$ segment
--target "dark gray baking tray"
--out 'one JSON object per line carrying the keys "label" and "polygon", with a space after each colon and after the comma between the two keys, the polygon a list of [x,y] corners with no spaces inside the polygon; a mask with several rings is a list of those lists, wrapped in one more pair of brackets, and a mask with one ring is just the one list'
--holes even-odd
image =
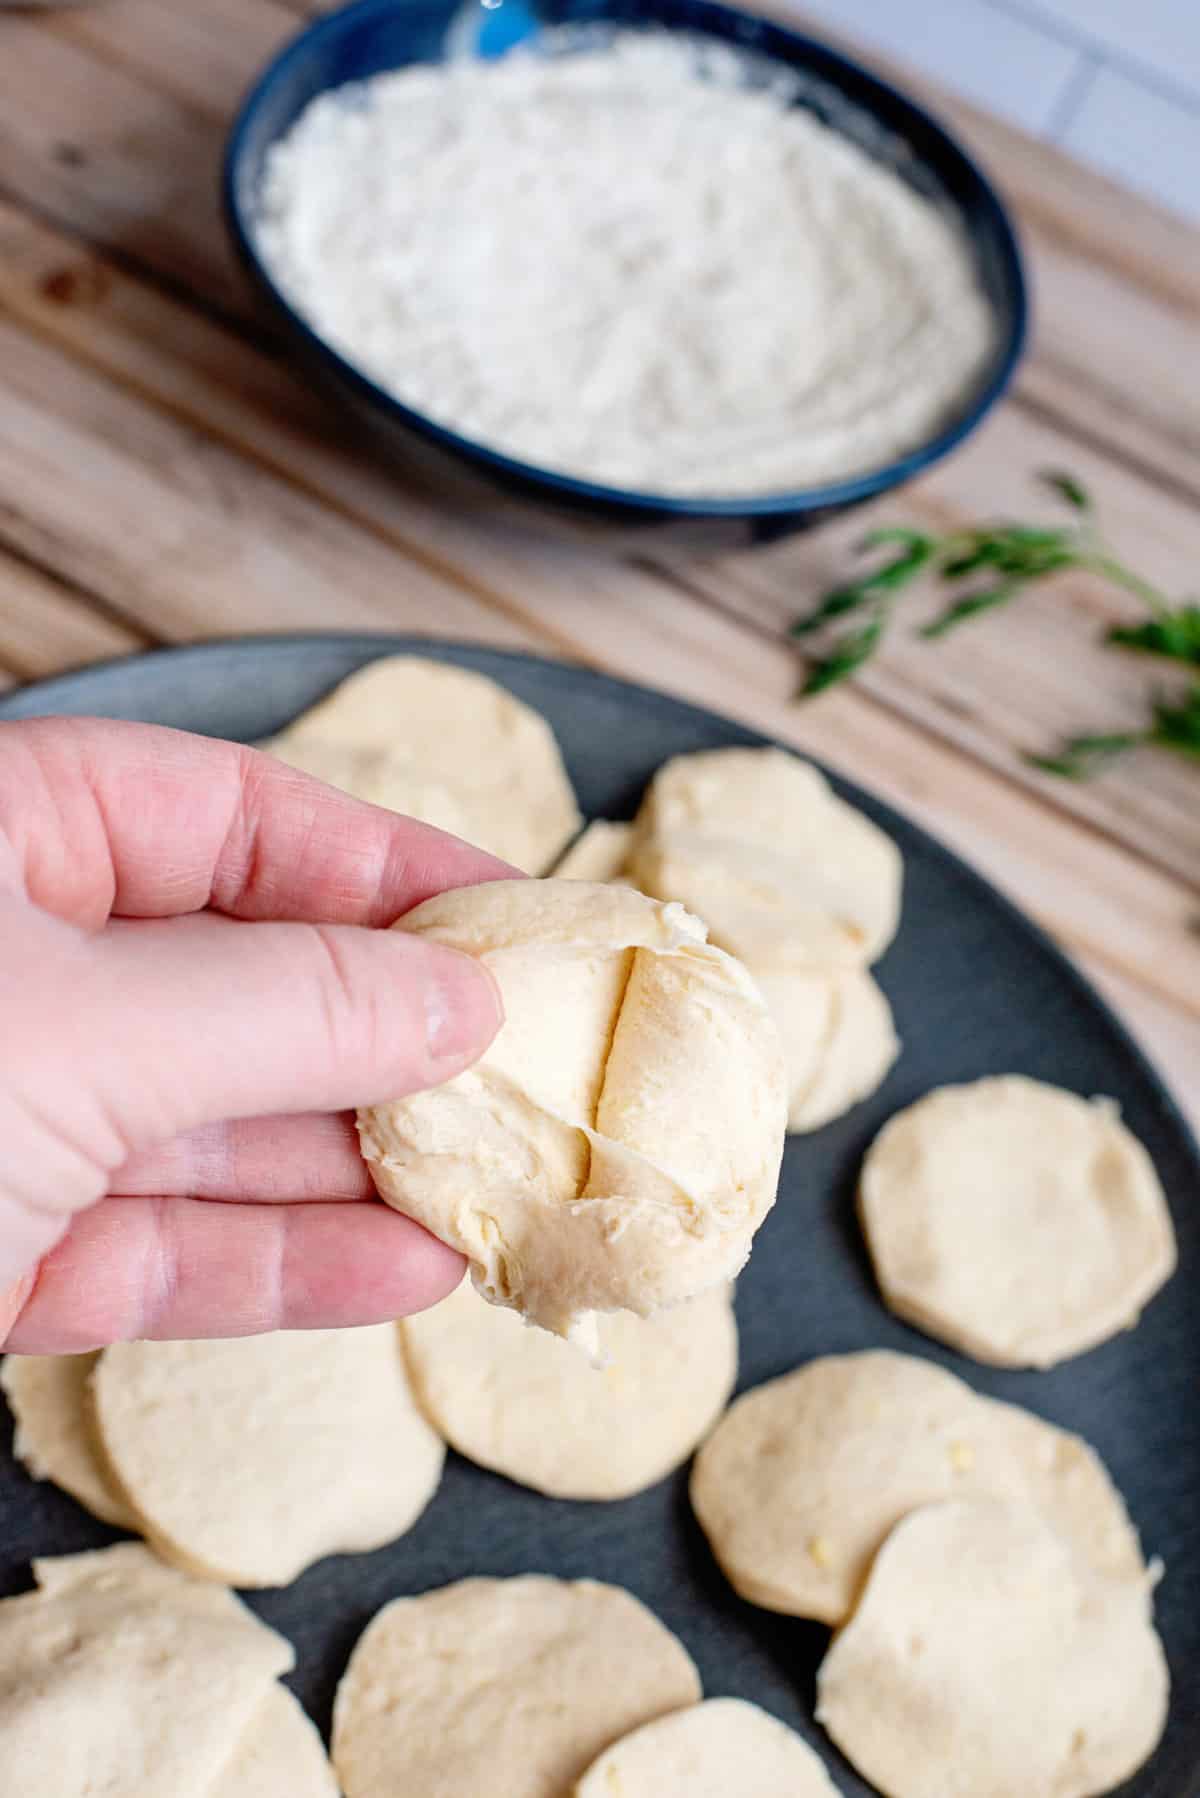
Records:
{"label": "dark gray baking tray", "polygon": [[[818,1353],[880,1344],[925,1355],[963,1375],[984,1393],[1025,1404],[1090,1439],[1125,1493],[1146,1548],[1168,1564],[1156,1607],[1173,1674],[1172,1717],[1160,1752],[1126,1790],[1143,1798],[1190,1798],[1200,1787],[1200,1153],[1164,1088],[1114,1016],[1037,928],[931,837],[862,792],[837,785],[894,836],[905,855],[906,885],[902,930],[877,971],[895,1010],[905,1049],[883,1088],[842,1120],[787,1145],[779,1202],[761,1233],[736,1297],[742,1347],[741,1387],[752,1386]],[[853,1184],[861,1153],[887,1116],[934,1085],[1005,1071],[1027,1072],[1085,1094],[1111,1094],[1152,1154],[1172,1204],[1180,1247],[1180,1269],[1134,1331],[1048,1373],[1011,1373],[975,1366],[891,1319],[876,1296],[853,1216]],[[326,1559],[284,1591],[253,1596],[252,1606],[294,1640],[299,1662],[292,1686],[326,1728],[335,1684],[359,1631],[382,1602],[468,1575],[537,1571],[605,1579],[629,1587],[679,1633],[698,1662],[707,1693],[752,1697],[819,1744],[847,1795],[867,1792],[810,1721],[814,1676],[828,1633],[818,1626],[772,1616],[737,1600],[718,1573],[688,1510],[684,1471],[632,1500],[606,1505],[549,1501],[450,1456],[442,1488],[412,1533],[372,1555]],[[629,817],[653,769],[673,753],[763,741],[741,726],[648,690],[553,661],[421,639],[333,635],[242,640],[164,651],[71,674],[0,699],[0,721],[50,713],[87,713],[153,721],[244,740],[268,735],[366,660],[402,649],[488,673],[545,714],[556,731],[587,815]],[[102,1545],[114,1536],[52,1487],[31,1482],[0,1443],[0,1594],[24,1588],[29,1557]]]}

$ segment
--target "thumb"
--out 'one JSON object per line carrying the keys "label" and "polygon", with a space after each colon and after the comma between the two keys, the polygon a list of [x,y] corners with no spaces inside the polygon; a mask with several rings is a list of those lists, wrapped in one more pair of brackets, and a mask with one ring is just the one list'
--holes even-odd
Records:
{"label": "thumb", "polygon": [[[95,943],[96,959],[82,1016],[76,1018],[73,1060],[92,1090],[104,1100],[130,1150],[212,1121],[278,1112],[329,1111],[395,1097],[447,1080],[473,1062],[490,1043],[501,1021],[500,997],[488,970],[469,956],[403,932],[318,924],[240,922],[207,912],[173,919],[114,923]],[[114,1055],[114,1021],[122,1025]]]}
{"label": "thumb", "polygon": [[0,1287],[23,1274],[60,1239],[72,1214],[104,1196],[111,1173],[134,1153],[205,1123],[260,1114],[334,1110],[381,1101],[452,1077],[483,1052],[502,1020],[498,993],[486,969],[470,957],[406,933],[349,926],[240,922],[205,912],[166,920],[116,921],[92,939],[41,912],[0,903],[0,987],[13,1040],[21,1045],[0,1082]]}

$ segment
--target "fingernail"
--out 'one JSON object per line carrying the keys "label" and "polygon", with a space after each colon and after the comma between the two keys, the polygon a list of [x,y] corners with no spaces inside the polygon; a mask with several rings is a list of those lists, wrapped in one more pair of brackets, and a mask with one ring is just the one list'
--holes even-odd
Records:
{"label": "fingernail", "polygon": [[424,997],[427,1054],[431,1065],[446,1074],[469,1065],[486,1049],[502,1022],[503,1014],[498,987],[489,971],[472,956],[438,945],[426,981]]}

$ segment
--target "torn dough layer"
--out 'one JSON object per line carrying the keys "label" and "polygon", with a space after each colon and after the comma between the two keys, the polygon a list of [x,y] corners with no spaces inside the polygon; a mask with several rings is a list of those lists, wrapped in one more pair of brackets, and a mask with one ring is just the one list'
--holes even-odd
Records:
{"label": "torn dough layer", "polygon": [[643,891],[684,904],[706,921],[713,942],[739,957],[752,971],[827,971],[835,967],[863,967],[880,956],[898,926],[902,867],[896,844],[859,811],[836,796],[818,769],[779,748],[720,750],[676,757],[657,772],[639,809],[627,872]]}
{"label": "torn dough layer", "polygon": [[556,739],[545,718],[494,681],[478,673],[415,656],[393,656],[368,663],[260,748],[358,797],[448,830],[527,872],[538,875],[549,867],[582,822]]}
{"label": "torn dough layer", "polygon": [[817,1754],[795,1732],[755,1705],[738,1699],[711,1699],[644,1726],[606,1750],[574,1788],[573,1798],[735,1798],[837,1798],[837,1791]]}
{"label": "torn dough layer", "polygon": [[1150,1157],[1107,1101],[1083,1099],[1048,1084],[1012,1074],[936,1090],[892,1119],[869,1149],[860,1176],[860,1213],[884,1299],[895,1313],[978,1359],[995,1365],[1048,1367],[1134,1325],[1144,1305],[1173,1272],[1176,1259],[1174,1232],[1164,1194]]}
{"label": "torn dough layer", "polygon": [[986,1400],[953,1375],[922,1359],[884,1351],[864,1351],[820,1358],[746,1393],[734,1403],[698,1454],[691,1482],[692,1505],[725,1574],[741,1596],[768,1609],[837,1624],[847,1616],[880,1545],[896,1522],[921,1505],[964,1494],[1006,1496],[1033,1502],[1098,1572],[1142,1582],[1146,1574],[1139,1543],[1119,1494],[1098,1457],[1083,1440],[1015,1406]]}
{"label": "torn dough layer", "polygon": [[347,1798],[377,1798],[384,1792],[420,1794],[420,1798],[463,1798],[464,1794],[504,1793],[504,1798],[561,1798],[601,1750],[628,1730],[700,1699],[700,1678],[682,1645],[641,1603],[619,1588],[598,1583],[530,1576],[508,1579],[469,1579],[417,1597],[394,1600],[378,1613],[356,1645],[335,1699],[332,1759]]}
{"label": "torn dough layer", "polygon": [[446,1085],[359,1113],[361,1145],[380,1195],[468,1257],[478,1290],[559,1335],[579,1330],[584,1313],[625,1309],[643,1316],[730,1280],[745,1261],[753,1235],[774,1202],[786,1119],[784,1072],[777,1034],[757,988],[737,962],[705,942],[703,927],[682,909],[618,887],[549,880],[493,883],[444,893],[416,908],[396,925],[475,955],[489,967],[502,989],[506,1022],[481,1061]]}
{"label": "torn dough layer", "polygon": [[358,1329],[286,1332],[223,1341],[123,1343],[105,1350],[92,1383],[97,1420],[107,1458],[150,1541],[169,1561],[201,1576],[249,1587],[285,1585],[312,1562],[330,1553],[371,1550],[405,1533],[429,1501],[440,1479],[445,1447],[418,1411],[409,1387],[396,1328],[387,1324]]}
{"label": "torn dough layer", "polygon": [[929,1794],[970,1794],[970,1798],[1088,1798],[1118,1785],[1144,1763],[1162,1735],[1168,1699],[1168,1667],[1151,1618],[1150,1580],[1112,1580],[1096,1573],[1032,1506],[979,1498],[950,1501],[920,1509],[896,1526],[877,1556],[854,1615],[833,1641],[818,1673],[817,1717],[849,1760],[887,1798],[928,1798]]}
{"label": "torn dough layer", "polygon": [[400,1326],[413,1388],[428,1420],[464,1457],[557,1498],[609,1500],[625,1497],[656,1482],[684,1460],[720,1414],[734,1385],[737,1367],[737,1330],[728,1290],[722,1287],[646,1320],[624,1311],[597,1318],[602,1366],[594,1367],[574,1346],[526,1324],[514,1311],[486,1303],[466,1281],[452,1295],[431,1309],[403,1320]]}

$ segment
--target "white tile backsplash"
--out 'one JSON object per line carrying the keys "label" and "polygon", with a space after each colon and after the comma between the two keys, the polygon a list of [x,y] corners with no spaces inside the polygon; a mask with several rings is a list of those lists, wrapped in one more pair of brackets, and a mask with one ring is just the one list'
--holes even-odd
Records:
{"label": "white tile backsplash", "polygon": [[1065,149],[1179,211],[1200,217],[1200,109],[1192,111],[1176,104],[1110,68],[1101,68],[1061,137]]}
{"label": "white tile backsplash", "polygon": [[1053,41],[1022,19],[1000,11],[987,0],[914,0],[908,5],[895,0],[804,0],[803,11],[811,18],[825,20],[832,29],[875,46],[923,70],[930,77],[1027,130],[1040,133],[1048,126],[1059,96],[1080,58],[1076,49]]}
{"label": "white tile backsplash", "polygon": [[869,49],[877,48],[1021,127],[1059,142],[1076,155],[1188,217],[1200,222],[1200,0],[794,0],[796,11]]}

